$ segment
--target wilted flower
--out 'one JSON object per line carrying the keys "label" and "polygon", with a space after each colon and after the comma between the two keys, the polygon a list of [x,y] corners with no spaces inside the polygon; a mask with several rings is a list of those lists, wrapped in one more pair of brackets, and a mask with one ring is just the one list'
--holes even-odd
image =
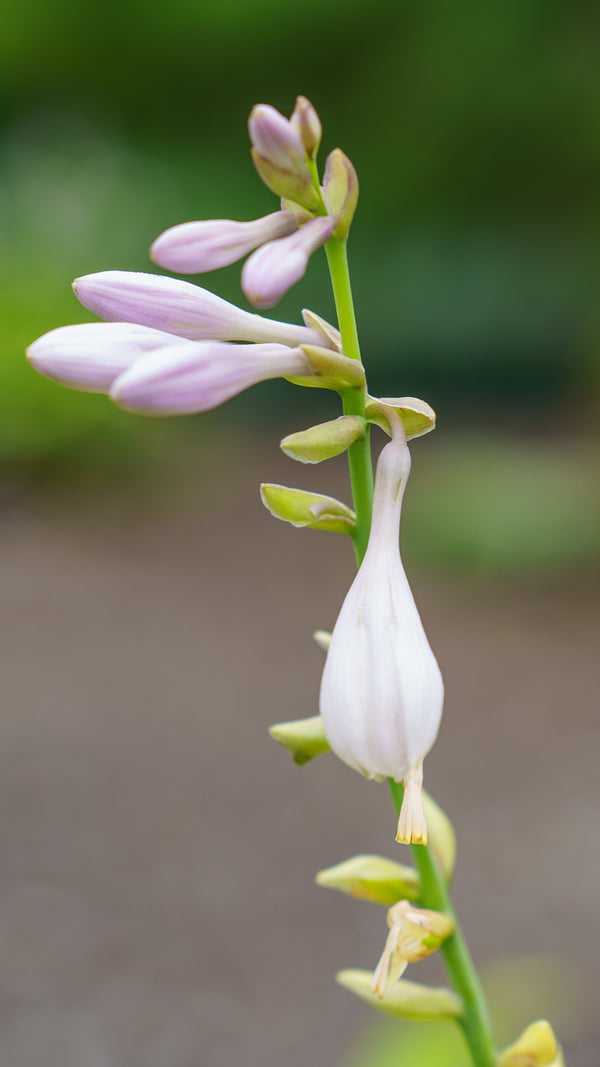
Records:
{"label": "wilted flower", "polygon": [[136,362],[116,379],[110,391],[111,398],[125,409],[143,414],[164,415],[183,415],[206,411],[218,406],[253,385],[268,379],[311,372],[310,364],[302,349],[273,344],[244,345],[214,341],[181,343],[162,348]]}
{"label": "wilted flower", "polygon": [[381,957],[373,974],[372,991],[382,998],[388,985],[395,983],[402,975],[410,963],[422,960],[436,950],[446,938],[452,934],[455,924],[451,918],[440,912],[415,907],[407,900],[401,900],[389,909],[387,915],[387,923],[390,929]]}
{"label": "wilted flower", "polygon": [[102,318],[109,321],[136,323],[192,340],[205,340],[252,341],[258,343],[276,343],[293,347],[305,344],[328,345],[322,333],[315,329],[275,321],[243,310],[207,290],[186,281],[159,275],[124,271],[104,271],[78,278],[72,286],[81,304]]}
{"label": "wilted flower", "polygon": [[150,258],[159,265],[175,272],[192,274],[212,271],[234,263],[262,245],[293,233],[298,227],[297,217],[291,211],[278,211],[259,219],[247,222],[220,219],[184,223],[168,229],[157,238],[150,249]]}
{"label": "wilted flower", "polygon": [[410,467],[410,455],[399,424],[395,438],[382,449],[377,466],[371,534],[364,559],[344,602],[334,628],[321,683],[320,706],[326,735],[333,751],[347,764],[370,779],[404,781],[404,800],[398,826],[398,840],[426,843],[427,835],[421,795],[422,764],[437,735],[443,706],[443,682],[439,668],[428,642],[400,558],[398,539],[402,499]]}
{"label": "wilted flower", "polygon": [[308,222],[297,231],[284,238],[265,244],[250,256],[242,270],[242,288],[249,301],[257,308],[269,308],[277,304],[287,290],[299,281],[305,274],[310,256],[331,237],[335,224],[334,219],[327,217],[319,217]]}

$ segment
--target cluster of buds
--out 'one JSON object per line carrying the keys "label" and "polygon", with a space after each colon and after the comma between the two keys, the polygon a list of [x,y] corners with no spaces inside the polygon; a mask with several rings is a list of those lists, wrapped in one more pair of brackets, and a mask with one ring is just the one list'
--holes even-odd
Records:
{"label": "cluster of buds", "polygon": [[[338,332],[308,311],[303,326],[275,321],[236,307],[207,290],[182,280],[159,275],[109,270],[76,279],[73,288],[82,305],[106,321],[66,327],[51,331],[28,347],[28,359],[40,373],[74,389],[104,393],[126,410],[149,415],[184,415],[210,410],[258,382],[280,377],[302,384],[341,390],[364,383],[364,372],[342,356]],[[265,183],[282,198],[282,209],[252,222],[217,220],[184,223],[167,230],[151,245],[150,256],[157,264],[175,272],[196,274],[216,270],[251,254],[243,269],[242,287],[250,302],[258,309],[270,308],[304,275],[311,254],[333,237],[346,236],[357,203],[358,185],[352,162],[337,148],[328,158],[323,185],[319,186],[314,163],[322,134],[318,115],[308,100],[300,96],[290,120],[268,105],[257,105],[250,114],[249,127],[254,164]]]}

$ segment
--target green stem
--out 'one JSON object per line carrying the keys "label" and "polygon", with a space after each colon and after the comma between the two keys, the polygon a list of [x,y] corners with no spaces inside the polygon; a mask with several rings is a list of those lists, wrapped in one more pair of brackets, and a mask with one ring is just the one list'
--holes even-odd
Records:
{"label": "green stem", "polygon": [[[358,565],[362,560],[367,546],[370,529],[373,495],[373,476],[370,443],[370,430],[368,425],[365,434],[350,446],[348,453],[349,469],[356,519],[353,536]],[[348,266],[346,242],[333,236],[325,246],[344,353],[349,358],[360,360],[360,350]],[[342,395],[344,414],[365,417],[366,386],[361,388],[346,390]]]}
{"label": "green stem", "polygon": [[[461,997],[465,1007],[463,1016],[459,1021],[476,1067],[496,1067],[497,1055],[492,1034],[486,999],[466,942],[452,905],[448,887],[436,864],[429,847],[421,845],[411,845],[413,856],[420,878],[420,902],[422,906],[448,914],[456,923],[455,932],[439,948],[454,989]],[[398,814],[402,803],[403,787],[389,780],[390,791]]]}

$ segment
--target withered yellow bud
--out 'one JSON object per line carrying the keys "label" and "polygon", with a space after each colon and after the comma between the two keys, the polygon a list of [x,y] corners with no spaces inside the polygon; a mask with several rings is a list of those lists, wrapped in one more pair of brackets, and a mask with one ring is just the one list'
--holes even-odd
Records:
{"label": "withered yellow bud", "polygon": [[355,520],[355,513],[340,501],[328,496],[270,483],[263,483],[260,488],[262,503],[273,516],[296,527],[347,533],[351,533]]}
{"label": "withered yellow bud", "polygon": [[381,856],[365,854],[356,856],[318,872],[315,881],[321,886],[338,890],[358,899],[389,906],[403,898],[417,900],[419,893],[419,876],[414,869]]}
{"label": "withered yellow bud", "polygon": [[321,717],[317,715],[303,719],[275,724],[269,728],[269,735],[289,751],[295,763],[299,765],[304,765],[316,756],[329,751],[329,745],[325,737]]}
{"label": "withered yellow bud", "polygon": [[539,1020],[529,1025],[516,1042],[501,1053],[498,1059],[498,1067],[564,1067],[563,1055],[552,1028],[546,1020]]}
{"label": "withered yellow bud", "polygon": [[360,437],[365,433],[366,421],[358,416],[344,415],[336,419],[312,427],[306,430],[291,434],[282,439],[280,446],[283,452],[291,458],[304,463],[315,464],[343,453]]}
{"label": "withered yellow bud", "polygon": [[424,435],[432,431],[436,425],[436,414],[429,404],[415,397],[387,398],[375,398],[368,395],[366,403],[366,415],[369,420],[378,424],[390,436],[395,417],[401,418],[407,441]]}
{"label": "withered yellow bud", "polygon": [[353,165],[349,159],[341,149],[337,148],[330,153],[327,159],[322,190],[322,194],[329,215],[334,218],[336,225],[332,235],[342,239],[346,238],[355,213],[358,200],[359,188],[358,178]]}
{"label": "withered yellow bud", "polygon": [[348,969],[339,972],[336,977],[338,983],[374,1007],[386,1013],[399,1017],[416,1020],[439,1020],[459,1018],[463,1013],[463,1003],[460,997],[448,989],[432,987],[404,980],[398,981],[381,998],[372,992],[372,973],[368,970]]}
{"label": "withered yellow bud", "polygon": [[415,907],[407,900],[401,900],[392,906],[387,913],[387,923],[390,929],[381,957],[373,974],[372,991],[383,997],[388,986],[394,984],[403,974],[409,963],[422,960],[437,950],[443,941],[453,933],[456,924],[451,918],[443,913]]}

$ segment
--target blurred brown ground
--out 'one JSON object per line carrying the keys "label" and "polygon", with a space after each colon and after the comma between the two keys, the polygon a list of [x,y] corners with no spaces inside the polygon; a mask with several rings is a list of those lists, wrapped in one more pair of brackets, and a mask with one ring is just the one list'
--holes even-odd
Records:
{"label": "blurred brown ground", "polygon": [[[323,655],[310,639],[314,627],[331,627],[352,573],[351,545],[334,536],[293,530],[269,518],[257,500],[258,480],[292,481],[295,472],[274,448],[250,447],[224,490],[215,476],[223,457],[209,456],[194,478],[182,477],[157,500],[124,494],[53,497],[35,492],[7,502],[3,514],[0,589],[3,713],[0,726],[0,917],[1,1061],[13,1067],[299,1067],[338,1064],[371,1014],[332,981],[339,966],[373,966],[382,942],[382,912],[312,886],[316,870],[362,850],[401,856],[393,841],[394,821],[385,787],[367,784],[330,756],[299,770],[266,735],[270,722],[314,714]],[[456,902],[479,963],[515,953],[558,955],[581,970],[592,990],[598,988],[598,802],[598,635],[599,584],[590,578],[532,583],[476,582],[411,573],[417,601],[446,678],[447,704],[440,738],[426,765],[426,784],[451,815],[460,833]],[[599,1060],[600,1024],[596,1017],[570,1052],[568,1064],[590,1067]]]}

